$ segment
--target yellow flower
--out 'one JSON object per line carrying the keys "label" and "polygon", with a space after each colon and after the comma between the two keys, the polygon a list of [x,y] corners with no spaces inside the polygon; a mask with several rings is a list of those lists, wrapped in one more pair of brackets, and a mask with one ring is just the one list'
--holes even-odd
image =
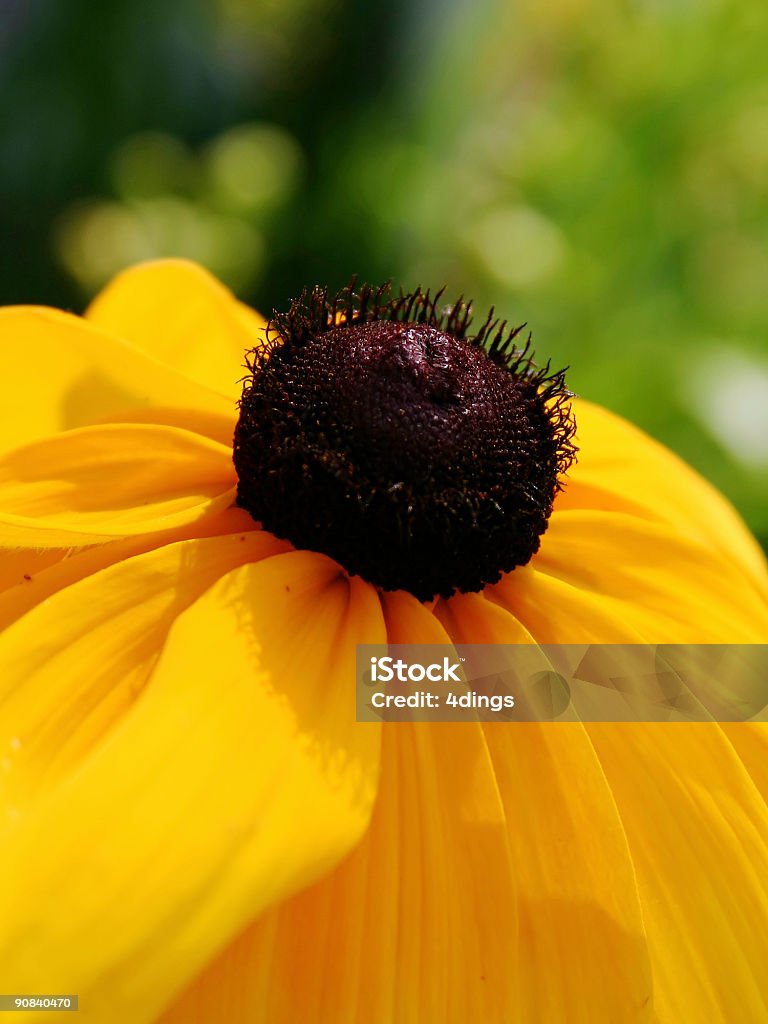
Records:
{"label": "yellow flower", "polygon": [[424,604],[403,590],[386,592],[345,573],[326,555],[291,548],[233,505],[232,435],[244,352],[261,345],[263,322],[198,267],[170,260],[123,273],[81,318],[42,308],[9,308],[0,313],[3,364],[0,480],[0,773],[3,797],[0,856],[0,992],[79,993],[82,1020],[105,1021],[421,1024],[622,1024],[628,1022],[755,1024],[768,1019],[764,972],[768,949],[767,727],[755,724],[356,724],[353,691],[355,644],[398,643],[767,643],[768,587],[764,558],[729,505],[674,456],[618,417],[576,401],[578,455],[534,559],[482,590]]}

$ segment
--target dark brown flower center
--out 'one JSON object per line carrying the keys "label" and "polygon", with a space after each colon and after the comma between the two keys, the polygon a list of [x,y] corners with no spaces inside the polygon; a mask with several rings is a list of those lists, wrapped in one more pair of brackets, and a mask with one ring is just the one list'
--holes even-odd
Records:
{"label": "dark brown flower center", "polygon": [[347,570],[386,590],[404,589],[422,600],[459,591],[476,591],[530,560],[547,525],[560,477],[573,459],[573,425],[561,375],[535,370],[526,352],[513,348],[515,333],[489,319],[477,335],[468,337],[468,309],[460,305],[439,314],[435,301],[421,291],[392,300],[384,290],[348,288],[332,298],[319,289],[304,294],[285,315],[275,314],[266,350],[252,353],[233,445],[238,478],[238,503],[268,530],[302,548],[327,553]]}

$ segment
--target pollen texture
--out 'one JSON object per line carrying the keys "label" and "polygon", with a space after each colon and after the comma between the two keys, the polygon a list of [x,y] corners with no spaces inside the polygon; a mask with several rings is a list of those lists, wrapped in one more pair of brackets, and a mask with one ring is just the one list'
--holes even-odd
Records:
{"label": "pollen texture", "polygon": [[303,294],[286,314],[274,314],[265,348],[250,354],[234,442],[234,460],[239,479],[238,503],[271,532],[301,548],[324,552],[352,573],[386,590],[405,589],[421,600],[479,589],[528,561],[538,549],[562,475],[573,459],[573,423],[561,375],[535,369],[526,350],[513,346],[517,334],[489,318],[478,334],[468,336],[469,310],[461,302],[439,313],[436,300],[421,291],[391,299],[386,289],[350,287],[332,298],[321,288]]}

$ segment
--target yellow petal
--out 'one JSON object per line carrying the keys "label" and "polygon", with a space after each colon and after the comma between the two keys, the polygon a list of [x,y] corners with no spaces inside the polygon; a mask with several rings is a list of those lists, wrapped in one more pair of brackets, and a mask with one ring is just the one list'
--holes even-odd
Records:
{"label": "yellow petal", "polygon": [[118,275],[93,302],[85,315],[91,322],[129,341],[153,357],[200,383],[216,389],[231,400],[232,408],[242,389],[239,383],[245,372],[244,353],[263,345],[265,321],[255,312],[237,301],[229,291],[199,265],[181,259],[169,259],[137,265]]}
{"label": "yellow petal", "polygon": [[[515,1021],[518,980],[514,967],[517,944],[514,877],[506,822],[482,730],[477,723],[433,725],[385,724],[380,789],[371,826],[358,848],[331,875],[258,920],[214,962],[161,1019],[164,1024],[209,1024],[211,1020],[247,1021],[251,1024],[341,1024],[364,1021],[368,1024],[459,1024]],[[383,595],[389,642],[448,643],[448,637],[428,611],[404,593]]]}
{"label": "yellow petal", "polygon": [[0,389],[4,411],[0,423],[0,451],[65,430],[127,415],[151,409],[176,409],[174,425],[195,429],[200,421],[204,432],[225,442],[231,440],[234,410],[230,400],[186,378],[121,341],[77,317],[50,309],[34,307],[11,307],[0,309]]}
{"label": "yellow petal", "polygon": [[[584,620],[552,606],[548,616],[547,635],[557,637],[546,642],[579,643],[598,638],[599,642],[624,642],[623,625],[629,625],[645,643],[764,643],[768,634],[768,605],[741,566],[667,526],[620,512],[572,510],[553,513],[539,552],[529,564],[537,571],[558,580],[586,599],[585,609],[602,606],[617,624],[611,635],[622,635],[618,640],[594,636],[589,615]],[[514,605],[516,572],[511,574],[493,591],[505,593]],[[521,605],[518,614],[528,624]],[[536,635],[537,642],[545,642],[544,636]]]}
{"label": "yellow petal", "polygon": [[577,461],[567,475],[565,490],[557,497],[555,509],[587,509],[625,512],[656,522],[665,523],[735,562],[768,594],[765,556],[736,511],[724,497],[676,455],[631,424],[605,409],[582,400],[576,400],[573,406],[577,424],[576,442],[579,448]]}
{"label": "yellow petal", "polygon": [[487,600],[483,594],[455,594],[449,601],[439,600],[434,609],[434,614],[443,624],[448,633],[454,637],[471,637],[471,639],[459,642],[486,644],[501,643],[505,644],[528,643],[535,642],[524,625],[507,610],[503,610]]}
{"label": "yellow petal", "polygon": [[[633,1024],[654,1019],[650,965],[630,853],[613,798],[585,729],[580,723],[484,723],[484,729],[509,827],[518,896],[520,939],[514,973],[521,1003],[515,1021],[524,1024],[547,1021],[575,1024]],[[472,617],[456,613],[451,622],[451,639],[456,643],[520,642],[521,624],[510,614],[475,595]],[[449,601],[446,608],[468,603],[467,596]]]}
{"label": "yellow petal", "polygon": [[[713,724],[673,725],[589,725],[587,729],[617,803],[637,875],[653,968],[658,1018],[664,1024],[691,1021],[762,1020],[766,1012],[765,997],[757,981],[768,952],[765,930],[768,832],[763,799],[724,740],[721,728]],[[622,513],[563,511],[555,514],[534,564],[510,574],[486,593],[513,612],[540,643],[606,642],[766,642],[765,606],[739,567],[666,527]],[[728,726],[729,738],[764,782],[765,735],[759,726]],[[570,725],[541,727],[559,761]],[[528,787],[520,765],[501,789],[506,796],[515,779],[520,790]],[[590,833],[587,821],[581,826],[585,837]],[[519,732],[516,753],[526,732]],[[504,726],[493,727],[504,738]],[[542,765],[541,755],[529,763]]]}
{"label": "yellow petal", "polygon": [[105,740],[61,784],[47,792],[8,830],[1,854],[0,975],[22,991],[79,991],[85,1020],[138,1023],[153,1020],[161,1005],[257,914],[324,875],[358,841],[369,821],[377,783],[380,727],[355,725],[352,680],[357,641],[384,642],[383,620],[376,592],[359,580],[348,580],[330,560],[304,552],[279,555],[230,572],[177,619],[145,692]]}
{"label": "yellow petal", "polygon": [[520,1022],[561,1021],[571,1024],[620,1024],[654,1020],[652,979],[645,932],[630,854],[622,825],[599,762],[582,725],[574,723],[557,724],[486,724],[485,729],[510,828],[519,894],[520,933],[519,955],[515,971],[521,994]]}
{"label": "yellow petal", "polygon": [[724,723],[721,728],[734,748],[764,800],[768,803],[768,722],[746,722],[744,723]]}
{"label": "yellow petal", "polygon": [[[177,542],[122,561],[56,590],[46,586],[45,600],[0,635],[0,757],[4,758],[0,775],[4,795],[16,814],[40,791],[59,783],[139,697],[175,618],[219,578],[235,567],[285,551],[288,545],[263,532]],[[57,565],[50,570],[58,583],[68,566]],[[100,548],[83,554],[84,560],[104,550]]]}
{"label": "yellow petal", "polygon": [[638,881],[654,971],[657,1007],[662,1024],[690,1021],[725,1024],[768,1020],[768,995],[765,984],[765,966],[768,961],[768,818],[765,803],[717,725],[705,723],[678,725],[652,724],[590,725],[588,729],[615,796],[630,845]]}
{"label": "yellow petal", "polygon": [[200,435],[169,426],[125,425],[80,428],[33,443],[0,457],[0,546],[13,547],[59,548],[94,543],[104,539],[172,529],[200,520],[234,503],[234,472],[229,449]]}
{"label": "yellow petal", "polygon": [[38,574],[63,559],[66,553],[61,550],[52,549],[40,552],[28,550],[12,551],[5,550],[0,553],[0,603],[4,592],[12,588],[22,587],[32,582]]}
{"label": "yellow petal", "polygon": [[236,533],[251,543],[247,535],[258,530],[258,526],[244,510],[237,508],[226,508],[201,520],[173,530],[149,533],[78,549],[49,549],[41,552],[25,549],[18,551],[3,551],[1,555],[2,577],[7,569],[8,588],[0,593],[0,630],[4,629],[38,604],[84,578],[123,560],[174,542],[196,538],[223,536]]}
{"label": "yellow petal", "polygon": [[524,623],[537,643],[544,644],[569,643],[643,643],[643,634],[639,631],[646,626],[647,614],[641,605],[621,603],[595,589],[578,585],[541,572],[529,565],[517,569],[503,578],[499,584],[485,589],[486,595]]}

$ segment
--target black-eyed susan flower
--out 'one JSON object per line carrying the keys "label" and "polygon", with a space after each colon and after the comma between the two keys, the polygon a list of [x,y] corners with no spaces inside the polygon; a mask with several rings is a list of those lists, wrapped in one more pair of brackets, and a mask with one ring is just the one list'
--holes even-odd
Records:
{"label": "black-eyed susan flower", "polygon": [[[2,355],[0,761],[3,801],[0,855],[0,990],[76,994],[85,1020],[350,1024],[578,1024],[760,1022],[768,1015],[764,970],[768,948],[768,830],[765,726],[742,724],[357,724],[354,709],[354,654],[357,643],[764,643],[768,637],[765,560],[729,505],[674,456],[622,420],[583,401],[568,402],[560,376],[537,372],[503,332],[472,340],[461,306],[443,314],[420,293],[399,302],[369,290],[333,302],[316,291],[276,320],[265,351],[262,321],[198,268],[180,261],[142,265],[120,276],[80,318],[44,308],[11,308],[0,312]],[[233,446],[244,351],[250,362]]]}

